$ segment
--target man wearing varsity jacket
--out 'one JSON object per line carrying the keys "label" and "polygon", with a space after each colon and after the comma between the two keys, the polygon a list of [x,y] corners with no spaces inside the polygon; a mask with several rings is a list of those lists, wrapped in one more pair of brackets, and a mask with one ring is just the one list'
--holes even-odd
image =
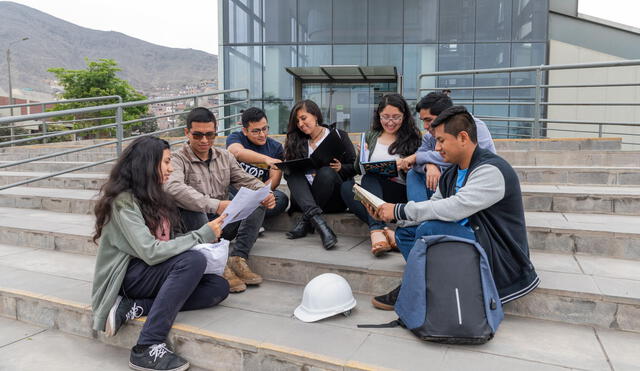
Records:
{"label": "man wearing varsity jacket", "polygon": [[[453,164],[442,174],[436,191],[430,200],[421,202],[410,202],[406,204],[384,204],[375,212],[369,209],[373,216],[386,221],[397,220],[399,227],[396,231],[397,244],[406,260],[417,238],[426,235],[452,235],[477,241],[485,250],[489,259],[495,283],[503,303],[516,299],[530,292],[540,283],[530,259],[522,198],[518,177],[513,169],[504,159],[477,145],[477,132],[473,118],[463,106],[454,106],[443,111],[433,123],[437,142],[436,149],[446,161]],[[373,305],[380,309],[392,310],[400,287],[385,295],[375,297],[372,301]]]}

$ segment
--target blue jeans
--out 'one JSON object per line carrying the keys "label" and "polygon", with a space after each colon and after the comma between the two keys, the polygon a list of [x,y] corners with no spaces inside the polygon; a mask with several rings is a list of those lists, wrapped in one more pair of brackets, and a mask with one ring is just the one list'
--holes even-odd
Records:
{"label": "blue jeans", "polygon": [[431,220],[422,223],[418,226],[397,228],[395,232],[396,243],[404,258],[407,259],[410,251],[414,245],[416,240],[421,237],[427,235],[446,235],[455,236],[475,241],[475,233],[468,227],[466,227],[454,222],[447,222],[436,220]]}
{"label": "blue jeans", "polygon": [[407,199],[411,201],[419,202],[429,200],[434,192],[426,187],[426,174],[418,172],[412,169],[407,173],[406,179]]}

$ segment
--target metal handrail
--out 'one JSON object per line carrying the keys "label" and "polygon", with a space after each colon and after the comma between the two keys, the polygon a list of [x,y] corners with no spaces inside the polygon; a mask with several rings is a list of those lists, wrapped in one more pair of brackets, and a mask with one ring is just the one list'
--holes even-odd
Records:
{"label": "metal handrail", "polygon": [[114,99],[118,99],[119,103],[122,103],[123,100],[121,96],[117,95],[109,95],[111,96],[106,96],[92,97],[71,99],[51,101],[26,103],[9,105],[0,106],[0,109],[21,108],[21,107],[49,105],[72,103],[103,100]]}
{"label": "metal handrail", "polygon": [[[516,101],[509,98],[491,97],[468,99],[459,99],[455,102],[471,105],[533,106],[533,117],[527,118],[503,117],[491,117],[492,121],[514,121],[531,122],[530,130],[532,138],[540,138],[545,131],[564,131],[557,128],[549,128],[547,123],[570,124],[597,124],[599,129],[588,133],[596,134],[600,137],[613,134],[610,130],[606,133],[603,128],[617,126],[638,127],[640,123],[626,122],[616,122],[600,120],[596,123],[585,120],[566,120],[543,117],[546,107],[563,106],[586,107],[640,107],[640,102],[588,102],[584,101],[568,102],[557,102],[549,101],[548,89],[585,88],[614,88],[640,86],[640,82],[569,84],[549,84],[544,82],[544,73],[561,70],[640,66],[640,59],[619,61],[553,65],[547,65],[501,68],[431,72],[418,75],[416,88],[417,94],[416,101],[420,99],[421,92],[448,89],[452,91],[473,91],[505,89],[533,89],[535,94],[527,101],[522,101],[525,97],[514,97]],[[516,73],[518,72],[535,72],[535,84],[531,85],[457,86],[453,87],[439,86],[436,77],[445,76],[474,75],[504,73]],[[423,79],[430,76],[432,86],[426,87],[422,86]],[[640,136],[628,131],[625,136]],[[623,144],[640,145],[640,143],[631,143],[623,141]],[[584,132],[576,130],[567,130],[577,132]]]}
{"label": "metal handrail", "polygon": [[[136,106],[187,100],[193,100],[194,104],[198,105],[198,98],[210,96],[222,96],[223,100],[225,94],[244,93],[245,98],[235,100],[231,103],[224,103],[208,108],[213,109],[241,105],[250,103],[250,89],[229,89],[220,91],[165,98],[152,99],[88,107],[26,115],[0,118],[0,125],[2,124],[36,120],[59,116],[70,115],[116,109],[115,122],[81,129],[69,130],[6,142],[0,142],[0,146],[12,145],[41,140],[45,140],[57,136],[74,134],[96,130],[116,128],[116,139],[85,146],[42,155],[27,159],[0,164],[1,169],[50,158],[89,150],[116,144],[116,152],[119,157],[124,143],[141,136],[157,135],[182,129],[184,125],[128,137],[124,137],[124,125],[157,119],[158,117],[147,117],[126,121],[122,121],[122,113],[125,108]],[[23,180],[9,185],[0,186],[0,190],[26,184],[94,166],[116,160],[117,156],[106,160],[102,160],[30,179]],[[217,118],[219,123],[227,119],[238,117],[242,114],[231,114]],[[222,133],[239,128],[239,126],[232,125],[227,128],[219,129],[217,133]],[[189,112],[185,110],[162,116],[164,117],[177,116]],[[186,139],[173,142],[178,143],[186,141]],[[106,119],[102,117],[98,119]]]}

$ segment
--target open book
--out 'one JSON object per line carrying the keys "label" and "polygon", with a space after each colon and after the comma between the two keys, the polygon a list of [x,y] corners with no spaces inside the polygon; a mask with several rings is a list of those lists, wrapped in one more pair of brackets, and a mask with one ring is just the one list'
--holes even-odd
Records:
{"label": "open book", "polygon": [[367,173],[389,177],[397,177],[398,175],[397,165],[395,160],[380,161],[368,162],[369,156],[369,151],[366,146],[365,133],[361,133],[360,152],[360,163],[362,167],[362,174]]}
{"label": "open book", "polygon": [[380,206],[386,202],[363,188],[359,184],[354,184],[353,188],[354,194],[354,198],[359,201],[365,205],[370,205],[376,212]]}

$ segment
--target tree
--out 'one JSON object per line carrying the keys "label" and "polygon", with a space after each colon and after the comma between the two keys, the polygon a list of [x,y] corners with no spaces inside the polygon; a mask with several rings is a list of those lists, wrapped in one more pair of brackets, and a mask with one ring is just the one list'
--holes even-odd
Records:
{"label": "tree", "polygon": [[[54,74],[65,90],[61,98],[70,99],[116,95],[121,96],[124,102],[144,100],[145,96],[137,92],[128,82],[117,77],[115,73],[121,70],[113,59],[100,59],[96,61],[85,59],[87,63],[87,69],[81,70],[69,70],[62,68],[51,68],[47,70]],[[64,120],[85,119],[72,124],[74,129],[84,128],[112,123],[115,119],[100,117],[115,117],[115,109],[95,112],[57,117],[57,121]],[[56,111],[100,105],[117,103],[118,99],[58,104],[51,110]],[[135,106],[123,109],[123,121],[138,119],[147,116],[148,106]],[[104,129],[83,133],[82,138],[88,138],[107,136],[112,136],[115,129]],[[125,125],[125,133],[147,129],[152,125],[146,125],[142,122]]]}

